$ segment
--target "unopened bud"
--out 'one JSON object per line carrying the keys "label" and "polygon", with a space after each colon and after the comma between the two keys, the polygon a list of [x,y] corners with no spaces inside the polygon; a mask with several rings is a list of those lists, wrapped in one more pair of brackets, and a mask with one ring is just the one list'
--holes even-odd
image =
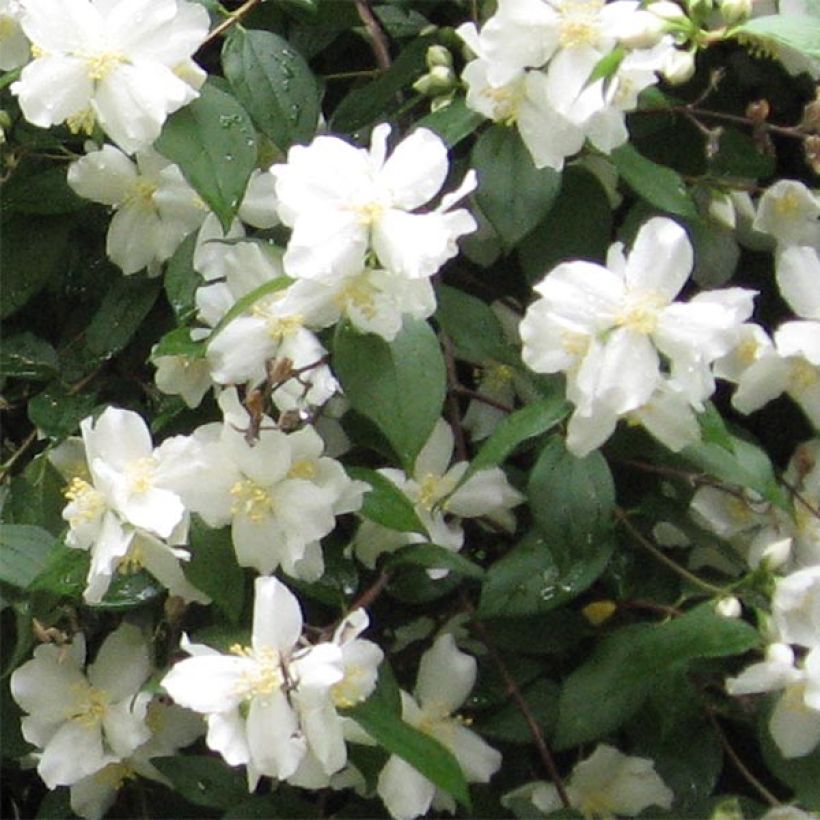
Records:
{"label": "unopened bud", "polygon": [[724,193],[719,193],[711,196],[708,207],[709,216],[716,222],[726,228],[734,230],[737,223],[737,219],[734,205],[732,199]]}
{"label": "unopened bud", "polygon": [[713,0],[687,0],[686,6],[687,5],[691,16],[700,17],[706,17],[711,13],[714,7],[714,3]]}
{"label": "unopened bud", "polygon": [[647,7],[647,11],[656,16],[669,22],[674,22],[686,19],[686,15],[683,9],[676,3],[670,1],[672,0],[659,0],[656,2],[652,3]]}
{"label": "unopened bud", "polygon": [[415,82],[412,87],[419,93],[428,96],[436,97],[448,92],[453,89],[456,83],[456,76],[451,68],[441,65],[437,65]]}
{"label": "unopened bud", "polygon": [[582,608],[582,614],[591,625],[595,626],[599,626],[611,617],[617,611],[617,604],[610,600],[599,600],[591,603]]}
{"label": "unopened bud", "polygon": [[448,68],[452,68],[453,64],[452,56],[449,50],[444,46],[436,44],[429,47],[426,53],[426,63],[429,69],[433,69],[438,66],[442,66]]}
{"label": "unopened bud", "polygon": [[805,157],[807,162],[815,174],[820,175],[820,136],[813,135],[806,138],[804,145]]}
{"label": "unopened bud", "polygon": [[736,619],[740,617],[742,613],[742,607],[738,599],[734,596],[729,596],[719,599],[714,607],[717,614],[725,618]]}
{"label": "unopened bud", "polygon": [[767,570],[773,570],[785,563],[790,558],[792,549],[792,538],[788,537],[772,543],[763,550],[760,562]]}
{"label": "unopened bud", "polygon": [[695,74],[695,57],[693,52],[676,49],[669,53],[661,70],[662,74],[669,83],[673,85],[682,84],[688,81]]}
{"label": "unopened bud", "polygon": [[628,48],[635,49],[641,49],[650,48],[658,43],[666,29],[665,21],[659,16],[644,10],[637,10],[623,18],[615,33],[621,43]]}
{"label": "unopened bud", "polygon": [[720,12],[727,24],[732,25],[748,18],[752,12],[752,0],[720,0]]}
{"label": "unopened bud", "polygon": [[6,110],[0,110],[0,129],[6,130],[12,126],[12,120],[9,114]]}

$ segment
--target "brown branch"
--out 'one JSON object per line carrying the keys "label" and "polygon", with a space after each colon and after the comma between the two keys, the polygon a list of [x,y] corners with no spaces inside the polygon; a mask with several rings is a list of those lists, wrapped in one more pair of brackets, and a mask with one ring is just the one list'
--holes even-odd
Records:
{"label": "brown branch", "polygon": [[760,795],[769,805],[775,807],[781,805],[781,801],[776,798],[751,772],[741,760],[727,738],[711,709],[706,709],[706,715],[717,735],[719,741],[724,751],[735,767],[741,775]]}
{"label": "brown branch", "polygon": [[810,135],[796,126],[781,126],[766,122],[761,122],[745,116],[705,109],[690,104],[688,105],[674,105],[663,108],[652,108],[635,110],[633,114],[645,115],[650,114],[676,113],[691,119],[699,117],[712,119],[722,122],[758,129],[779,135],[795,139],[805,139]]}
{"label": "brown branch", "polygon": [[[391,571],[387,569],[382,569],[375,581],[358,596],[351,604],[348,609],[348,612],[352,612],[358,609],[365,609],[375,602],[384,590],[392,577]],[[319,640],[324,641],[329,640],[343,619],[343,617],[330,625],[318,630]]]}
{"label": "brown branch", "polygon": [[442,331],[440,336],[446,369],[448,390],[447,397],[447,414],[453,431],[456,455],[459,461],[467,461],[469,457],[464,432],[461,421],[461,417],[457,394],[460,385],[457,376],[454,352],[452,342],[447,334]]}
{"label": "brown branch", "polygon": [[623,509],[616,507],[614,512],[615,516],[637,543],[659,561],[664,564],[674,572],[689,582],[712,594],[717,594],[723,596],[727,594],[727,590],[707,582],[690,572],[666,555],[647,539],[643,535],[632,523]]}
{"label": "brown branch", "polygon": [[450,388],[451,392],[471,398],[495,408],[506,413],[512,413],[514,408],[495,399],[481,392],[470,389],[459,384]]}
{"label": "brown branch", "polygon": [[391,65],[387,39],[385,33],[370,7],[368,0],[354,0],[357,11],[370,36],[371,46],[378,65],[381,70],[386,71]]}
{"label": "brown branch", "polygon": [[500,655],[485,626],[476,616],[475,609],[465,594],[462,593],[462,603],[470,615],[472,625],[483,641],[506,687],[507,694],[511,697],[525,721],[532,736],[542,762],[555,787],[564,808],[571,809],[571,803],[549,747],[537,722],[518,686]]}
{"label": "brown branch", "polygon": [[257,5],[262,1],[260,0],[248,0],[228,16],[225,20],[218,24],[207,36],[200,45],[198,50],[200,50],[225,33],[225,32],[238,23]]}

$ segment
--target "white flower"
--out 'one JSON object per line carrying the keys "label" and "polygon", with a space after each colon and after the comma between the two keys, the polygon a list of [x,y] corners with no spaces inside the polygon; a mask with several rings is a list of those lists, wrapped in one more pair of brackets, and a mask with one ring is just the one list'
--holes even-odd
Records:
{"label": "white flower", "polygon": [[795,644],[810,648],[820,646],[820,566],[811,566],[794,572],[777,580],[772,598],[772,616],[782,641],[786,643]]}
{"label": "white flower", "polygon": [[[565,786],[571,807],[581,812],[585,818],[614,818],[622,815],[634,817],[653,805],[669,811],[675,796],[654,769],[654,764],[650,759],[627,755],[606,744],[599,744],[591,756],[576,765]],[[555,785],[543,782],[536,782],[527,785],[505,796],[502,801],[505,805],[517,796],[527,796],[539,811],[549,813],[563,808]]]}
{"label": "white flower", "polygon": [[70,646],[40,645],[35,649],[33,659],[22,665],[12,674],[10,686],[13,697],[27,714],[21,721],[23,737],[38,748],[38,773],[50,789],[71,784],[127,756],[150,737],[150,731],[144,722],[150,695],[139,692],[151,672],[149,648],[139,629],[124,623],[106,639],[92,664],[84,671],[86,652],[84,635],[76,634]]}
{"label": "white flower", "polygon": [[152,734],[149,739],[121,761],[110,763],[98,771],[72,784],[70,791],[70,803],[73,811],[87,820],[100,820],[114,803],[120,790],[125,782],[138,776],[160,782],[170,787],[171,783],[150,763],[151,758],[169,756],[191,743],[204,732],[205,727],[200,715],[154,698],[148,706],[145,721]]}
{"label": "white flower", "polygon": [[106,145],[101,150],[93,151],[71,164],[68,173],[68,182],[76,194],[111,207],[116,210],[107,234],[106,251],[111,260],[128,275],[147,267],[149,275],[157,275],[162,264],[170,258],[184,238],[201,224],[207,213],[205,205],[184,179],[178,167],[149,148],[139,152],[134,162],[114,146]]}
{"label": "white flower", "polygon": [[450,210],[456,202],[476,187],[475,174],[470,171],[458,191],[444,196],[437,209],[423,213],[413,213],[437,195],[448,173],[447,149],[439,136],[421,127],[407,137],[386,157],[390,127],[384,123],[373,130],[370,151],[355,147],[339,138],[320,135],[308,146],[295,146],[289,150],[287,163],[273,166],[280,220],[293,230],[284,259],[285,272],[296,278],[319,278],[361,274],[369,249],[374,252],[382,269],[413,279],[429,277],[457,252],[456,239],[476,228],[475,219],[464,209]]}
{"label": "white flower", "polygon": [[815,649],[806,657],[804,669],[796,668],[792,649],[784,643],[773,643],[766,650],[765,660],[747,667],[739,676],[727,679],[726,688],[731,695],[742,695],[784,690],[772,712],[769,724],[770,732],[782,755],[787,758],[801,757],[812,751],[820,740],[820,653]]}
{"label": "white flower", "polygon": [[[378,471],[390,481],[413,503],[415,512],[428,533],[428,540],[418,533],[395,532],[368,521],[362,523],[353,544],[357,557],[371,568],[379,554],[408,544],[428,541],[454,551],[459,551],[465,535],[458,519],[486,516],[508,530],[514,529],[515,519],[511,510],[525,498],[509,484],[503,471],[498,467],[480,470],[460,484],[469,467],[469,462],[461,461],[450,466],[454,445],[454,436],[449,425],[440,418],[416,459],[413,475],[408,476],[400,470],[387,468]],[[440,577],[447,572],[431,570],[431,577]]]}
{"label": "white flower", "polygon": [[[451,634],[442,634],[422,657],[419,666],[415,698],[402,691],[403,719],[416,728],[430,735],[452,752],[461,767],[467,781],[487,783],[501,765],[501,755],[470,729],[455,712],[465,702],[475,682],[477,667],[475,659],[459,650]],[[426,813],[436,796],[436,786],[404,760],[392,755],[378,777],[377,792],[393,818],[407,820]],[[442,808],[454,809],[451,797],[438,793]]]}
{"label": "white flower", "polygon": [[780,248],[792,245],[802,245],[816,248],[820,247],[820,198],[802,183],[794,180],[784,179],[777,181],[766,190],[760,198],[756,214],[752,226],[754,230],[772,235]]}
{"label": "white flower", "polygon": [[19,81],[11,85],[27,121],[44,128],[66,122],[71,130],[90,132],[96,121],[115,143],[128,153],[147,147],[158,137],[167,116],[199,96],[197,90],[179,76],[187,74],[200,84],[205,76],[190,58],[208,34],[209,20],[206,10],[196,3],[177,0],[22,0],[24,11],[21,24],[32,45],[33,60],[24,68]]}
{"label": "white flower", "polygon": [[168,395],[180,395],[186,405],[190,408],[197,408],[212,385],[208,361],[204,357],[194,358],[181,355],[165,355],[151,358],[156,367],[155,380],[157,388]]}
{"label": "white flower", "polygon": [[308,750],[307,741],[299,723],[298,714],[290,703],[291,692],[296,692],[305,697],[327,696],[332,686],[344,678],[341,648],[332,642],[301,648],[302,616],[296,597],[275,577],[260,577],[255,580],[255,600],[251,646],[233,646],[231,655],[223,655],[202,645],[182,644],[193,657],[178,662],[162,680],[162,685],[176,703],[206,715],[208,725],[207,742],[209,747],[220,753],[229,765],[247,765],[249,790],[253,791],[260,775],[284,779],[295,772]]}
{"label": "white flower", "polygon": [[253,567],[262,573],[270,573],[280,566],[290,575],[307,580],[316,580],[323,572],[324,564],[319,540],[335,529],[336,516],[359,509],[367,485],[348,478],[340,463],[323,455],[323,442],[314,429],[308,426],[289,434],[279,431],[268,416],[262,419],[259,439],[251,447],[244,433],[249,422],[247,414],[239,403],[235,390],[225,390],[219,400],[225,416],[224,425],[209,425],[197,431],[197,440],[206,448],[210,481],[191,488],[185,500],[210,526],[219,527],[231,523],[233,542],[240,565]]}
{"label": "white flower", "polygon": [[22,30],[20,23],[22,8],[19,0],[0,0],[0,70],[8,71],[23,65],[27,62],[30,56],[29,42]]}
{"label": "white flower", "polygon": [[88,603],[98,603],[105,593],[117,568],[132,569],[144,566],[174,594],[205,603],[210,600],[186,581],[178,562],[187,559],[188,553],[170,546],[183,543],[187,534],[188,518],[180,496],[189,482],[195,483],[200,464],[197,443],[183,437],[170,438],[155,450],[152,445],[149,431],[138,414],[109,406],[95,422],[89,417],[80,423],[86,463],[80,466],[82,473],[73,475],[64,493],[69,500],[62,517],[70,524],[66,544],[70,547],[91,551],[91,563],[84,598]]}
{"label": "white flower", "polygon": [[[736,288],[701,293],[685,304],[672,301],[686,282],[692,268],[693,250],[683,229],[668,218],[653,218],[642,226],[627,258],[618,243],[610,248],[607,268],[585,261],[561,263],[534,288],[543,297],[531,305],[521,323],[522,357],[527,366],[540,373],[566,372],[568,377],[567,396],[577,406],[570,423],[569,449],[581,457],[600,444],[613,430],[615,419],[643,408],[654,400],[675,401],[675,391],[698,411],[704,398],[715,388],[708,364],[732,349],[741,323],[751,312],[752,292]],[[670,442],[688,440],[688,433],[670,431]],[[667,385],[661,355],[667,360],[672,383]],[[671,393],[656,393],[672,387]]]}

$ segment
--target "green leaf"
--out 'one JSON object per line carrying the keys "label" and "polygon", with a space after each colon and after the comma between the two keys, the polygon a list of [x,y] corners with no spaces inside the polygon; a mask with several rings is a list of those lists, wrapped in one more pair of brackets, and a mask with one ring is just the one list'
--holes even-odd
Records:
{"label": "green leaf", "polygon": [[629,143],[612,152],[611,158],[622,178],[639,196],[660,210],[695,221],[699,219],[697,209],[683,180],[678,173],[671,169],[653,162],[641,154]]}
{"label": "green leaf", "polygon": [[391,711],[381,701],[370,699],[343,712],[354,720],[379,744],[392,754],[398,755],[437,786],[450,794],[469,811],[470,807],[470,798],[464,775],[454,756],[440,743],[432,737],[411,726]]}
{"label": "green leaf", "polygon": [[0,320],[9,317],[36,295],[56,275],[65,269],[68,256],[68,242],[71,220],[67,218],[43,217],[39,218],[20,214],[4,221],[2,227],[2,242],[0,248]]}
{"label": "green leaf", "polygon": [[461,555],[438,545],[430,544],[411,544],[400,549],[390,556],[386,563],[386,567],[391,569],[397,566],[406,565],[413,565],[427,568],[446,569],[466,577],[481,580],[486,576],[484,569]]}
{"label": "green leaf", "polygon": [[155,601],[162,597],[166,591],[164,586],[145,570],[123,574],[118,572],[114,575],[110,586],[100,603],[92,605],[97,609],[116,612],[133,609]]}
{"label": "green leaf", "polygon": [[206,340],[209,345],[224,329],[230,322],[247,311],[258,301],[266,295],[282,290],[290,285],[293,280],[286,276],[280,276],[261,285],[238,299],[218,322]]}
{"label": "green leaf", "polygon": [[437,293],[438,305],[436,315],[436,321],[453,342],[460,357],[478,364],[491,360],[515,366],[520,365],[520,358],[515,350],[505,337],[500,321],[487,303],[458,289],[446,286],[440,286]]}
{"label": "green leaf", "polygon": [[334,345],[333,365],[344,392],[354,409],[374,422],[397,453],[407,473],[412,473],[417,455],[426,442],[441,414],[446,392],[446,372],[443,358],[436,335],[425,321],[406,317],[402,329],[394,340],[389,343],[377,336],[360,334],[348,324],[340,324],[337,328]]}
{"label": "green leaf", "polygon": [[28,418],[43,434],[52,438],[63,438],[76,432],[81,421],[92,413],[97,404],[94,394],[72,394],[58,382],[50,385],[28,403]]}
{"label": "green leaf", "polygon": [[56,538],[43,528],[30,525],[5,525],[0,530],[0,580],[24,590],[45,568],[56,544]]}
{"label": "green leaf", "polygon": [[177,755],[168,757],[153,757],[151,762],[172,784],[175,790],[191,803],[211,808],[228,809],[248,799],[248,793],[244,771],[238,768],[231,768],[219,758],[207,756]]}
{"label": "green leaf", "polygon": [[34,458],[26,468],[23,474],[12,478],[9,489],[9,495],[6,499],[2,512],[5,519],[8,523],[37,525],[56,535],[62,530],[65,524],[61,514],[66,502],[63,492],[64,480],[49,461],[47,455],[43,453]]}
{"label": "green leaf", "polygon": [[726,618],[715,613],[714,605],[710,602],[699,606],[679,617],[658,625],[638,624],[619,629],[599,644],[585,663],[565,678],[559,702],[559,713],[554,742],[556,748],[562,749],[593,741],[617,729],[635,714],[661,675],[668,673],[674,667],[701,658],[718,658],[742,653],[759,645],[760,637],[755,629],[743,621]]}
{"label": "green leaf", "polygon": [[230,527],[217,530],[207,527],[198,517],[194,517],[192,523],[189,537],[191,560],[183,565],[185,576],[194,586],[209,595],[213,601],[225,614],[233,624],[237,624],[241,615],[244,603],[244,574],[237,561],[232,541]]}
{"label": "green leaf", "polygon": [[85,579],[89,569],[90,555],[86,551],[67,547],[59,544],[50,554],[45,566],[29,585],[29,591],[41,591],[50,592],[56,595],[76,599],[80,598],[85,586]]}
{"label": "green leaf", "polygon": [[568,452],[561,437],[552,437],[546,444],[530,474],[527,491],[531,510],[536,523],[550,548],[552,556],[562,573],[579,564],[591,562],[600,573],[611,551],[612,517],[615,501],[615,487],[607,462],[597,450],[580,459]]}
{"label": "green leaf", "polygon": [[309,66],[291,44],[272,32],[234,27],[226,38],[222,52],[222,64],[224,72],[237,98],[250,115],[258,129],[271,139],[280,149],[285,150],[293,144],[308,141],[315,133],[320,115],[318,86]]}
{"label": "green leaf", "polygon": [[474,132],[479,126],[485,122],[485,118],[480,114],[467,107],[465,99],[458,96],[447,106],[423,117],[416,123],[416,128],[423,127],[431,130],[438,134],[448,147],[452,148]]}
{"label": "green leaf", "polygon": [[465,476],[464,481],[479,470],[501,465],[519,444],[526,440],[547,432],[561,422],[569,413],[571,408],[561,395],[550,398],[540,399],[514,412],[503,419],[472,461]]}
{"label": "green leaf", "polygon": [[59,366],[56,352],[52,345],[30,332],[26,331],[3,339],[0,349],[0,376],[22,378],[32,380],[47,380],[53,377],[57,371]]}
{"label": "green leaf", "polygon": [[422,37],[414,40],[405,47],[387,71],[380,74],[373,80],[353,89],[338,105],[331,120],[331,131],[352,134],[369,125],[384,121],[401,105],[400,93],[405,89],[409,89],[412,83],[427,70],[425,58],[428,47],[437,40],[433,37]]}
{"label": "green leaf", "polygon": [[529,152],[515,129],[493,124],[480,136],[471,154],[471,163],[478,173],[479,186],[475,195],[481,209],[496,231],[507,249],[511,249],[543,219],[555,201],[561,187],[561,173],[549,168],[535,169]]}
{"label": "green leaf", "polygon": [[710,168],[713,172],[730,176],[755,179],[766,178],[775,173],[776,161],[773,156],[763,153],[758,143],[750,136],[734,128],[724,127],[720,136],[718,153],[711,159]]}
{"label": "green leaf", "polygon": [[240,205],[251,173],[255,167],[257,154],[257,138],[249,116],[236,99],[209,81],[201,88],[199,97],[194,102],[178,111],[167,120],[154,146],[164,156],[179,166],[185,178],[217,216],[227,232]]}
{"label": "green leaf", "polygon": [[371,489],[365,493],[362,508],[357,512],[365,518],[389,529],[404,532],[415,532],[426,534],[426,529],[419,519],[410,500],[387,478],[376,471],[360,467],[350,467],[346,469],[351,478],[367,482]]}
{"label": "green leaf", "polygon": [[78,196],[67,184],[65,164],[42,169],[37,167],[33,172],[26,168],[17,170],[3,186],[3,209],[8,213],[39,214],[48,215],[62,214],[79,210],[88,207],[88,201]]}
{"label": "green leaf", "polygon": [[151,352],[151,359],[155,361],[158,357],[169,356],[180,356],[190,359],[202,358],[205,354],[205,346],[203,341],[195,341],[191,339],[190,327],[179,327],[164,335],[154,347]]}
{"label": "green leaf", "polygon": [[562,176],[561,190],[552,208],[542,220],[518,246],[517,255],[526,276],[530,282],[538,281],[555,265],[567,259],[583,259],[593,261],[603,261],[611,240],[612,210],[605,190],[596,177],[587,170],[577,167],[570,167],[565,170]]}
{"label": "green leaf", "polygon": [[107,357],[117,353],[124,348],[142,324],[157,299],[161,285],[160,280],[143,278],[139,276],[128,276],[117,279],[106,293],[100,306],[90,322],[86,332],[86,342],[89,349],[95,355]]}
{"label": "green leaf", "polygon": [[[508,700],[506,705],[500,710],[489,717],[479,721],[476,727],[482,735],[492,740],[517,744],[531,744],[533,740],[532,732],[518,705]],[[545,736],[551,736],[556,719],[559,690],[558,685],[552,681],[541,679],[521,690],[521,694],[527,705],[532,716]]]}
{"label": "green leaf", "polygon": [[776,14],[753,18],[732,29],[730,34],[743,42],[750,40],[754,43],[761,42],[781,45],[798,51],[816,60],[820,59],[820,20],[807,16]]}
{"label": "green leaf", "polygon": [[193,259],[198,234],[192,232],[181,244],[167,263],[163,280],[166,297],[180,323],[185,323],[194,317],[197,311],[195,299],[196,290],[204,284],[202,277],[195,270],[193,266]]}
{"label": "green leaf", "polygon": [[772,503],[786,511],[791,509],[788,499],[778,483],[769,457],[761,448],[737,436],[730,436],[731,449],[727,448],[725,439],[718,441],[704,441],[686,448],[680,453],[678,460],[698,468],[722,481],[746,489],[754,490]]}

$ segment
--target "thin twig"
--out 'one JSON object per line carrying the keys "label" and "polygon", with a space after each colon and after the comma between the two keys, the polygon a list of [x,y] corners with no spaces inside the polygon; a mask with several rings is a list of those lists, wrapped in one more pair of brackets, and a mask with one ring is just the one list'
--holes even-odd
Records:
{"label": "thin twig", "polygon": [[461,417],[458,399],[456,394],[460,386],[457,375],[453,345],[448,335],[442,331],[440,335],[446,369],[448,390],[447,399],[448,417],[453,431],[456,455],[459,461],[465,461],[469,459],[464,432],[461,421]]}
{"label": "thin twig", "polygon": [[719,741],[727,756],[732,762],[738,771],[743,777],[760,795],[768,804],[774,807],[781,805],[781,801],[776,798],[751,772],[741,760],[730,743],[712,711],[707,709],[706,714],[718,737]]}
{"label": "thin twig", "polygon": [[701,579],[681,566],[662,552],[653,544],[632,524],[624,510],[616,506],[614,513],[618,520],[636,541],[640,545],[647,551],[681,577],[693,584],[712,594],[717,594],[722,596],[728,594],[726,590]]}
{"label": "thin twig", "polygon": [[500,675],[506,687],[507,693],[513,700],[526,723],[532,736],[542,762],[555,787],[564,808],[571,809],[571,803],[549,747],[537,722],[518,686],[500,655],[485,626],[476,616],[475,609],[465,594],[462,593],[462,603],[471,616],[471,623],[475,630],[480,636],[497,668]]}
{"label": "thin twig", "polygon": [[459,384],[450,388],[451,392],[471,398],[495,408],[506,413],[512,413],[514,408],[491,397],[483,393],[471,389]]}
{"label": "thin twig", "polygon": [[247,1],[234,11],[223,21],[216,26],[207,36],[198,49],[200,50],[213,41],[224,34],[226,31],[241,21],[261,0],[245,0]]}
{"label": "thin twig", "polygon": [[32,446],[37,439],[37,430],[33,429],[20,445],[12,454],[6,462],[0,468],[0,480],[4,479],[18,459]]}
{"label": "thin twig", "polygon": [[[367,588],[353,601],[347,611],[352,612],[358,609],[365,609],[374,603],[384,590],[392,577],[391,570],[383,569],[373,583]],[[329,640],[343,619],[343,618],[325,627],[317,630],[319,642]]]}
{"label": "thin twig", "polygon": [[371,46],[379,68],[385,71],[391,66],[391,60],[387,40],[385,33],[370,7],[368,0],[354,0],[357,11],[370,36]]}
{"label": "thin twig", "polygon": [[820,510],[809,501],[805,497],[796,487],[789,483],[786,479],[781,477],[780,481],[801,505],[809,511],[811,515],[817,518],[820,518]]}
{"label": "thin twig", "polygon": [[695,117],[710,118],[723,122],[745,126],[751,128],[756,128],[782,136],[798,139],[804,139],[810,134],[792,126],[781,126],[766,122],[762,122],[740,115],[704,109],[691,105],[675,105],[666,107],[639,109],[632,114],[650,114],[677,113],[689,118]]}

